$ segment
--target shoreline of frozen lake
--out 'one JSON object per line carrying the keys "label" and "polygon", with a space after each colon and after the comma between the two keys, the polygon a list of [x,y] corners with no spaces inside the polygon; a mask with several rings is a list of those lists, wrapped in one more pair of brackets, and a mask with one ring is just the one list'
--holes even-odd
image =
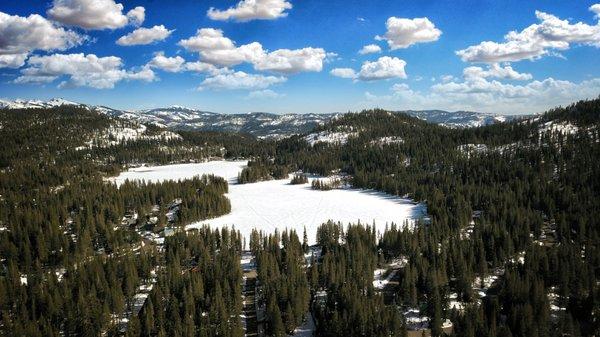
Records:
{"label": "shoreline of frozen lake", "polygon": [[311,190],[310,181],[317,178],[309,177],[309,184],[297,185],[290,184],[288,179],[267,181],[248,184],[236,184],[237,175],[247,163],[247,161],[213,161],[202,163],[141,167],[122,172],[119,176],[108,179],[119,186],[126,180],[143,180],[149,182],[189,179],[202,174],[213,174],[224,178],[229,181],[229,193],[225,195],[231,200],[231,213],[220,217],[197,222],[186,226],[186,229],[198,228],[205,224],[213,227],[234,226],[248,239],[253,228],[272,234],[277,228],[280,232],[286,229],[295,229],[301,239],[305,226],[310,244],[315,243],[318,226],[330,220],[344,224],[361,222],[370,225],[375,222],[378,230],[382,230],[386,224],[394,223],[401,226],[406,222],[411,226],[418,219],[426,215],[426,205],[416,204],[409,200],[372,190],[354,189],[335,189],[327,191]]}

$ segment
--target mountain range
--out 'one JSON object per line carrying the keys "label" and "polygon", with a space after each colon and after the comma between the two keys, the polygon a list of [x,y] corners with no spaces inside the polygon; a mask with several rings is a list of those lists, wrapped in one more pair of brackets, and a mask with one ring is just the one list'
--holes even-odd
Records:
{"label": "mountain range", "polygon": [[[238,132],[248,133],[261,138],[280,138],[295,134],[303,134],[309,132],[319,125],[325,124],[331,120],[340,117],[343,113],[336,113],[318,114],[314,113],[304,114],[278,114],[263,112],[240,113],[232,114],[217,113],[179,106],[140,110],[122,110],[104,106],[87,105],[58,98],[55,98],[47,101],[35,100],[0,100],[0,108],[17,109],[25,109],[48,108],[66,105],[84,106],[92,110],[111,116],[177,130],[190,130],[213,131]],[[467,111],[460,111],[452,112],[440,110],[407,110],[396,113],[404,113],[429,122],[455,128],[483,126],[508,121],[518,116],[496,115]]]}

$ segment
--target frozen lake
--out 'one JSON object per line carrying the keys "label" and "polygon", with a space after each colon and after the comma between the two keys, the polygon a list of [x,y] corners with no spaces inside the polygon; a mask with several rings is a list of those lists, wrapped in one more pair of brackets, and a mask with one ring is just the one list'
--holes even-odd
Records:
{"label": "frozen lake", "polygon": [[305,226],[310,243],[314,243],[318,226],[329,220],[339,221],[345,224],[360,222],[364,224],[376,224],[381,231],[387,223],[404,224],[407,220],[411,225],[414,220],[423,216],[427,210],[423,204],[415,205],[411,201],[371,190],[351,189],[336,189],[328,191],[316,191],[311,189],[310,184],[298,185],[290,185],[289,179],[268,181],[249,184],[236,184],[237,174],[246,165],[246,161],[215,161],[211,162],[134,168],[110,180],[120,184],[127,180],[142,180],[156,182],[166,180],[178,180],[191,178],[197,175],[212,174],[224,177],[230,182],[228,197],[231,201],[232,210],[230,214],[189,225],[185,228],[190,229],[206,224],[217,227],[228,226],[235,226],[244,237],[249,237],[252,229],[256,228],[270,234],[276,229],[295,228],[301,238]]}

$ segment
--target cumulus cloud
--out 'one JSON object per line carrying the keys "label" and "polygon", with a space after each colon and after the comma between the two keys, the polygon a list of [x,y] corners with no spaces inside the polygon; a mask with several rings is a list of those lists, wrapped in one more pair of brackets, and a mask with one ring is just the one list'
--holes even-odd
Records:
{"label": "cumulus cloud", "polygon": [[365,45],[358,53],[362,55],[375,53],[379,53],[382,51],[381,47],[375,44],[368,44],[370,45]]}
{"label": "cumulus cloud", "polygon": [[344,78],[355,79],[357,76],[356,71],[355,73],[354,69],[348,68],[335,68],[330,71],[330,74],[337,77]]}
{"label": "cumulus cloud", "polygon": [[600,4],[594,4],[588,9],[591,11],[596,14],[596,18],[599,19],[600,19]]}
{"label": "cumulus cloud", "polygon": [[405,84],[395,84],[390,89],[391,93],[384,95],[376,95],[369,92],[365,93],[366,101],[361,103],[365,108],[371,106],[375,103],[381,107],[398,110],[407,109],[428,109],[467,110],[496,113],[512,114],[541,112],[556,106],[568,104],[574,101],[596,97],[600,89],[600,78],[588,80],[577,83],[549,78],[539,81],[531,81],[521,85],[509,84],[494,80],[478,77],[459,82],[455,81],[435,84],[426,92],[415,91]]}
{"label": "cumulus cloud", "polygon": [[[455,80],[455,77],[452,75],[446,74],[448,75],[444,75],[440,76],[440,80],[444,83],[446,83]],[[433,78],[432,81],[435,81],[435,78]]]}
{"label": "cumulus cloud", "polygon": [[[525,59],[534,60],[552,53],[569,49],[572,43],[600,47],[600,23],[590,25],[580,22],[572,24],[567,20],[562,20],[552,14],[536,11],[536,17],[541,22],[533,24],[519,32],[513,30],[504,36],[505,42],[484,41],[478,44],[456,52],[464,62],[480,62],[489,63],[519,61]],[[590,10],[595,11],[600,7],[591,6]]]}
{"label": "cumulus cloud", "polygon": [[127,13],[127,17],[129,21],[129,23],[135,26],[141,26],[142,24],[145,20],[145,8],[140,6],[138,6],[131,10]]}
{"label": "cumulus cloud", "polygon": [[407,48],[414,44],[437,41],[442,33],[427,17],[410,19],[405,18],[389,17],[386,23],[387,31],[383,36],[376,36],[376,40],[385,40],[392,50]]}
{"label": "cumulus cloud", "polygon": [[263,90],[259,90],[253,91],[248,94],[246,98],[249,99],[272,99],[282,97],[285,95],[281,94],[280,94],[270,89],[267,89]]}
{"label": "cumulus cloud", "polygon": [[510,66],[505,66],[503,67],[496,63],[495,63],[488,66],[486,70],[480,67],[475,67],[475,66],[464,68],[463,73],[464,77],[468,79],[471,78],[496,78],[503,79],[518,80],[523,81],[532,79],[532,75],[528,73],[520,73],[516,71]]}
{"label": "cumulus cloud", "polygon": [[169,72],[179,72],[183,70],[183,66],[186,60],[179,56],[171,57],[166,57],[163,52],[158,52],[153,58],[147,65],[153,68],[157,68]]}
{"label": "cumulus cloud", "polygon": [[297,73],[302,71],[319,72],[323,69],[323,62],[327,56],[325,50],[321,48],[315,48],[309,47],[295,50],[285,49],[280,49],[269,53],[265,53],[254,62],[254,66],[256,70],[265,71],[271,71],[285,73]]}
{"label": "cumulus cloud", "polygon": [[0,55],[0,68],[18,68],[22,66],[25,62],[26,58],[27,60],[28,54],[26,53],[23,53],[19,54]]}
{"label": "cumulus cloud", "polygon": [[48,16],[52,19],[66,25],[79,27],[91,30],[114,29],[123,27],[128,24],[141,25],[145,18],[145,9],[142,7],[136,7],[125,14],[123,12],[124,6],[112,0],[54,0],[52,6],[47,12]]}
{"label": "cumulus cloud", "polygon": [[231,66],[246,62],[251,63],[264,55],[264,52],[260,43],[255,42],[237,47],[232,40],[224,36],[222,30],[210,28],[202,28],[197,31],[196,35],[189,38],[181,40],[178,44],[189,51],[198,52],[205,61],[220,66]]}
{"label": "cumulus cloud", "polygon": [[484,109],[494,112],[514,113],[529,112],[539,112],[554,106],[569,103],[576,100],[596,97],[600,89],[600,78],[576,83],[548,78],[541,81],[535,80],[522,85],[505,84],[495,80],[491,81],[484,78],[477,78],[458,83],[454,82],[433,85],[431,89],[434,95],[444,98],[454,104],[463,104],[470,109]]}
{"label": "cumulus cloud", "polygon": [[241,0],[237,5],[226,10],[219,10],[212,7],[207,11],[208,17],[214,20],[234,20],[244,22],[258,19],[271,20],[287,16],[289,14],[285,11],[292,8],[292,4],[288,1],[284,0]]}
{"label": "cumulus cloud", "polygon": [[215,74],[227,72],[230,71],[227,69],[220,69],[215,67],[214,65],[198,61],[194,62],[186,62],[186,60],[180,56],[170,57],[165,56],[163,52],[157,52],[152,59],[147,65],[147,67],[162,70],[168,72],[176,73],[185,71]]}
{"label": "cumulus cloud", "polygon": [[211,64],[199,61],[195,61],[197,62],[187,62],[183,65],[184,70],[193,72],[204,73],[209,73],[213,74],[226,73],[232,71],[227,68],[218,68]]}
{"label": "cumulus cloud", "polygon": [[358,79],[365,81],[369,81],[396,78],[406,78],[407,76],[404,69],[406,65],[405,61],[395,57],[384,56],[373,62],[369,61],[364,62],[358,75]]}
{"label": "cumulus cloud", "polygon": [[357,72],[350,68],[335,68],[330,71],[330,74],[337,77],[354,79],[356,81],[371,81],[388,79],[393,78],[407,78],[405,70],[406,63],[404,60],[394,57],[384,56],[375,61],[367,61],[362,64],[360,71]]}
{"label": "cumulus cloud", "polygon": [[240,71],[235,72],[223,73],[208,77],[202,82],[199,88],[200,90],[205,89],[245,90],[258,90],[265,89],[272,85],[285,82],[286,77],[268,76],[257,74],[250,74]]}
{"label": "cumulus cloud", "polygon": [[265,71],[269,71],[290,74],[306,71],[318,72],[322,70],[323,63],[329,55],[321,48],[315,48],[309,47],[295,50],[285,49],[281,49],[270,52],[264,49],[260,43],[254,42],[237,47],[235,42],[224,36],[223,31],[211,28],[202,28],[197,31],[196,35],[180,41],[179,45],[190,51],[199,53],[203,61],[219,66],[229,67],[243,63],[249,63],[253,65],[256,70]]}
{"label": "cumulus cloud", "polygon": [[78,87],[90,87],[98,89],[108,89],[113,88],[115,84],[123,80],[138,80],[150,82],[156,79],[154,72],[149,67],[145,67],[138,71],[127,71],[123,69],[123,61],[118,57],[113,56],[103,57],[99,57],[93,54],[86,55],[82,54],[56,54],[45,56],[31,56],[27,62],[27,67],[21,70],[21,75],[14,81],[17,83],[49,83],[61,78],[67,78],[59,84],[59,88]]}
{"label": "cumulus cloud", "polygon": [[51,51],[56,50],[65,50],[75,46],[79,45],[85,41],[86,37],[69,30],[57,26],[51,22],[39,15],[33,14],[27,17],[13,16],[0,12],[0,68],[8,67],[11,68],[17,68],[23,65],[29,53],[35,50]]}
{"label": "cumulus cloud", "polygon": [[122,46],[145,45],[153,43],[158,41],[162,41],[169,37],[174,30],[170,30],[166,29],[164,25],[157,25],[151,28],[139,28],[128,34],[118,39],[116,43]]}

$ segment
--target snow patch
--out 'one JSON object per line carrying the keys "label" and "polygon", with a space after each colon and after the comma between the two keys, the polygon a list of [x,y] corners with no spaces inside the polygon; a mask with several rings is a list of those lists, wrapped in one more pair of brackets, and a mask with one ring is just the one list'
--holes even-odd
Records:
{"label": "snow patch", "polygon": [[559,122],[551,121],[540,125],[540,133],[545,133],[549,132],[553,134],[571,135],[575,134],[579,131],[579,127],[575,125],[568,122]]}
{"label": "snow patch", "polygon": [[318,143],[338,144],[341,145],[346,144],[350,137],[355,137],[359,134],[355,132],[343,132],[339,131],[337,132],[325,131],[321,131],[321,132],[309,134],[303,138],[312,146]]}
{"label": "snow patch", "polygon": [[401,144],[405,141],[400,137],[394,136],[388,136],[386,137],[381,137],[370,142],[371,145],[380,145],[378,146],[386,145]]}

